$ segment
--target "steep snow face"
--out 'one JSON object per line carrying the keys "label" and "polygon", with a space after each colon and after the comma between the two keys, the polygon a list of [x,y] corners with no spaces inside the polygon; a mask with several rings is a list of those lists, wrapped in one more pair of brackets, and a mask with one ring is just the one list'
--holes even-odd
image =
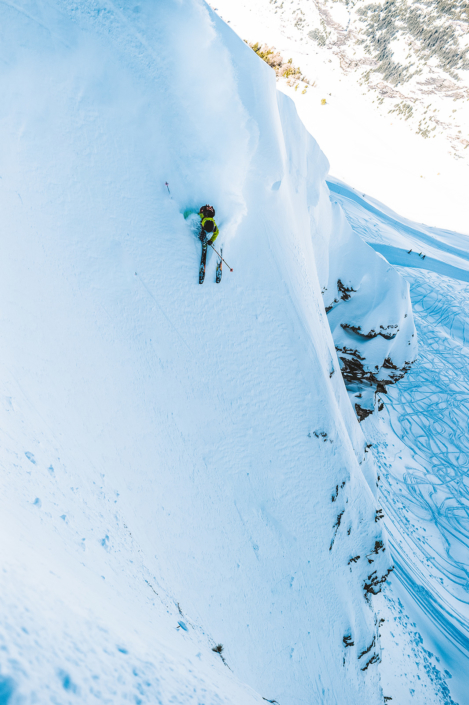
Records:
{"label": "steep snow face", "polygon": [[[382,703],[378,669],[380,646],[372,599],[391,567],[375,501],[376,475],[342,381],[320,289],[337,278],[366,292],[362,268],[357,276],[336,262],[337,251],[352,233],[331,205],[325,179],[328,162],[299,121],[290,99],[276,93],[272,72],[199,0],[124,5],[85,2],[1,4],[1,202],[4,237],[0,272],[2,311],[2,532],[10,538],[3,547],[0,673],[5,702],[69,701],[227,703],[319,701],[326,704]],[[208,201],[215,205],[225,254],[235,273],[225,271],[221,285],[214,285],[214,257],[209,260],[203,288],[196,281],[201,246],[181,214]],[[371,313],[352,299],[348,321],[368,332],[397,319]],[[383,274],[381,260],[355,238],[373,278]],[[389,276],[382,288],[369,288],[380,300],[400,286]],[[212,648],[221,641],[228,669]]]}

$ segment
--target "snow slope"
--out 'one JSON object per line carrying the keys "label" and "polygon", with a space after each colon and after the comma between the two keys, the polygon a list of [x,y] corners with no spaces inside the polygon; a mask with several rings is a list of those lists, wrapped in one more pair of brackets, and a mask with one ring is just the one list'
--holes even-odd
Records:
{"label": "snow slope", "polygon": [[[1,166],[0,193],[4,237],[1,262],[1,390],[2,533],[0,689],[2,702],[262,703],[262,697],[282,703],[381,703],[378,624],[371,600],[390,569],[389,553],[377,514],[376,471],[346,393],[321,296],[321,284],[347,274],[351,261],[336,262],[337,242],[366,253],[370,289],[378,302],[400,288],[398,276],[381,283],[383,260],[362,244],[330,201],[325,179],[328,162],[298,119],[293,103],[276,90],[272,73],[201,0],[175,0],[163,3],[21,2],[0,5]],[[200,245],[181,213],[208,201],[215,205],[227,259],[235,270],[215,286],[213,256],[203,288],[196,283]],[[222,642],[226,663],[211,649]]]}
{"label": "snow slope", "polygon": [[[407,221],[380,204],[342,184],[331,183],[331,198],[341,204],[353,229],[392,262],[409,282],[419,342],[419,358],[405,379],[382,395],[383,413],[366,420],[363,426],[367,438],[372,444],[382,482],[381,495],[396,571],[382,613],[394,623],[384,631],[385,656],[383,662],[385,692],[403,701],[410,696],[417,703],[466,703],[469,660],[468,504],[467,483],[468,462],[467,431],[469,381],[468,377],[469,237],[461,234],[427,228]],[[402,667],[395,668],[401,658]]]}
{"label": "snow slope", "polygon": [[397,265],[431,271],[462,281],[468,281],[469,257],[468,248],[469,236],[444,229],[428,227],[422,224],[414,223],[392,211],[375,200],[337,180],[329,177],[328,185],[334,195],[333,200],[347,210],[347,218],[353,228],[371,247],[385,256],[388,261]]}

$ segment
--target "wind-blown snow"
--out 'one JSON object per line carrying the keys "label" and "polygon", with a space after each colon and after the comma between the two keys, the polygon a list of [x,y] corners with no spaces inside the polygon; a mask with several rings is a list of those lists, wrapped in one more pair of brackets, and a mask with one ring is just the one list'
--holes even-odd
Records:
{"label": "wind-blown snow", "polygon": [[[328,199],[326,159],[298,119],[292,101],[277,92],[271,70],[199,0],[124,5],[83,2],[1,4],[1,205],[4,236],[0,272],[2,312],[2,533],[9,538],[2,547],[0,686],[4,703],[34,702],[237,703],[263,702],[382,703],[378,667],[380,646],[371,593],[378,591],[391,564],[377,514],[375,469],[346,393],[321,296],[321,283],[347,275],[347,265],[335,263],[344,237],[365,257],[369,276],[372,308],[394,290],[401,297],[396,318],[373,316],[358,295],[352,324],[391,325],[409,310],[408,292],[380,258],[347,228],[333,237],[339,215]],[[203,288],[196,283],[200,245],[182,215],[185,208],[213,202],[232,274],[225,269],[221,285],[215,286],[213,256]],[[222,642],[228,668],[211,648]]]}

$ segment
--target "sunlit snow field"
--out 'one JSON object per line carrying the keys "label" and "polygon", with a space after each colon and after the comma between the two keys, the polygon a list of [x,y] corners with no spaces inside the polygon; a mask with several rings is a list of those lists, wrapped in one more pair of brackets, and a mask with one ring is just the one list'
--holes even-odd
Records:
{"label": "sunlit snow field", "polygon": [[[461,148],[456,157],[444,133],[437,129],[428,140],[417,134],[416,123],[393,111],[395,102],[386,99],[382,105],[379,91],[371,91],[360,75],[368,66],[363,66],[357,73],[342,70],[348,65],[340,56],[340,46],[322,46],[309,38],[307,29],[302,29],[302,20],[316,14],[320,5],[326,6],[326,21],[330,21],[332,33],[335,17],[345,28],[349,7],[339,2],[315,2],[307,0],[210,0],[210,4],[243,39],[275,47],[287,59],[291,56],[295,65],[300,67],[311,83],[305,94],[280,80],[277,86],[294,100],[302,120],[330,161],[332,175],[376,198],[402,215],[420,223],[468,233],[469,229],[466,201],[469,178],[469,148]],[[443,111],[442,121],[447,125],[453,124],[456,114],[466,140],[469,116],[467,99],[454,101],[430,91],[424,101],[429,111]],[[459,84],[462,91],[468,91],[466,70]],[[374,82],[379,84],[381,76],[374,73]],[[397,92],[406,91],[406,85],[397,87]]]}

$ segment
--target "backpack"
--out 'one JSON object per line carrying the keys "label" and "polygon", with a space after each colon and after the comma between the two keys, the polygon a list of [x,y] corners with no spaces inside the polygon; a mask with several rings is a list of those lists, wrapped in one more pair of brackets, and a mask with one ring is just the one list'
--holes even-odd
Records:
{"label": "backpack", "polygon": [[214,230],[214,221],[211,219],[204,219],[202,222],[202,226],[205,232],[212,233]]}

